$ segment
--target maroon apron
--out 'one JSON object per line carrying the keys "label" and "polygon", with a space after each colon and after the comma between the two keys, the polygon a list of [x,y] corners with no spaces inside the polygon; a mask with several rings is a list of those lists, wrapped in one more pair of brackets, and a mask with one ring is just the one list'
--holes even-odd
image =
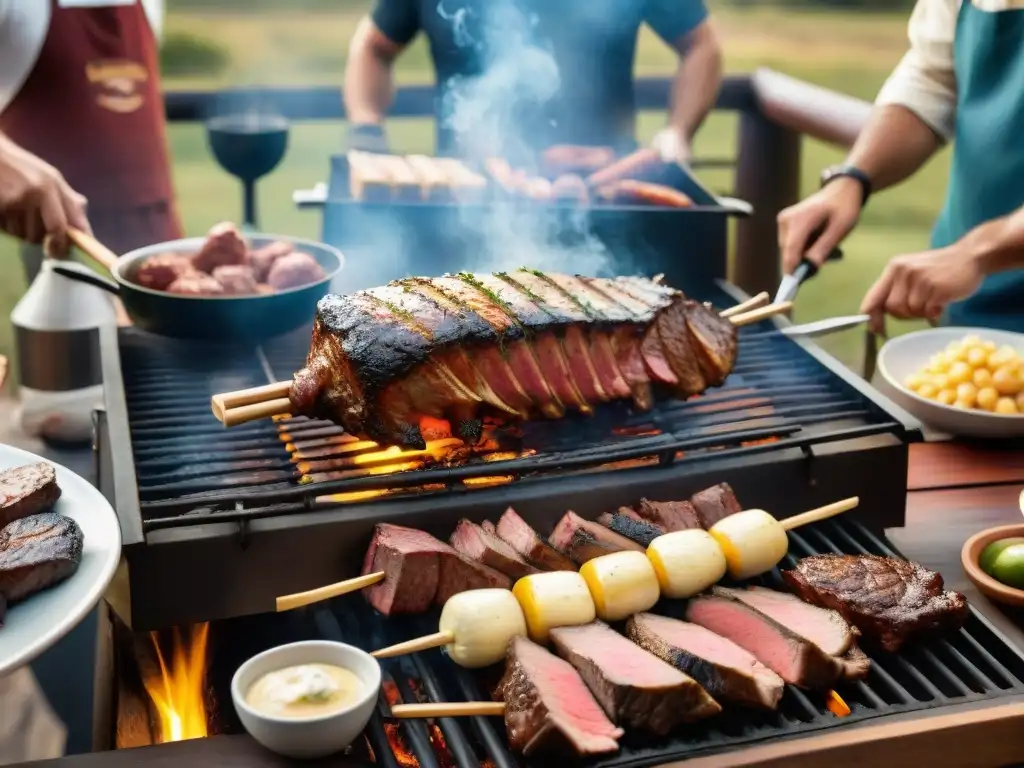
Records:
{"label": "maroon apron", "polygon": [[47,36],[34,67],[17,95],[0,115],[0,129],[16,143],[56,167],[74,189],[88,198],[88,218],[97,237],[117,253],[183,236],[173,197],[156,40],[141,3],[97,8],[61,8],[56,0],[50,0],[53,8]]}

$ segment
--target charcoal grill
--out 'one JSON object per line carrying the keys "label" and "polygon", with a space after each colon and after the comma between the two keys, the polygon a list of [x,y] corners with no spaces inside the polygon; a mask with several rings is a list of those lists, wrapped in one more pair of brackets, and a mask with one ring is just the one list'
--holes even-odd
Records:
{"label": "charcoal grill", "polygon": [[[972,611],[964,628],[956,634],[907,648],[899,654],[871,653],[872,670],[867,680],[842,684],[836,689],[852,713],[840,719],[825,708],[823,695],[788,686],[777,713],[755,713],[728,706],[723,716],[684,728],[665,740],[627,733],[621,753],[585,764],[597,768],[638,768],[738,749],[780,739],[803,737],[825,730],[864,723],[875,718],[902,715],[1024,694],[1024,659],[984,617]],[[384,661],[385,688],[366,737],[379,766],[403,766],[407,750],[423,768],[446,766],[473,768],[488,764],[501,768],[549,765],[542,759],[525,760],[508,752],[502,722],[496,718],[441,718],[434,722],[389,719],[389,706],[398,703],[487,700],[494,675],[479,676],[454,664],[441,652],[433,651]],[[231,674],[244,659],[274,645],[295,640],[322,638],[375,648],[436,631],[436,616],[383,620],[357,596],[346,596],[314,608],[265,617],[245,617],[216,626],[211,681],[215,696],[226,697]],[[791,550],[784,567],[792,567],[797,557],[825,552],[896,555],[891,543],[854,520],[842,519],[810,526],[790,535]],[[219,727],[229,734],[241,731],[231,707],[220,707]],[[677,616],[681,607],[665,600],[656,611]],[[781,587],[778,570],[763,580],[764,586]]]}
{"label": "charcoal grill", "polygon": [[[373,444],[357,443],[332,424],[307,420],[263,421],[225,431],[209,410],[210,395],[288,378],[301,366],[310,338],[304,331],[258,348],[198,345],[158,338],[129,329],[107,331],[101,341],[107,402],[97,430],[100,486],[119,510],[130,588],[118,611],[136,630],[271,611],[276,597],[344,579],[357,569],[372,525],[383,520],[422,527],[446,538],[460,517],[495,517],[511,504],[544,531],[569,507],[580,512],[602,499],[592,516],[640,498],[679,499],[716,482],[730,481],[740,497],[783,517],[854,494],[863,498],[857,515],[874,529],[902,524],[906,490],[907,442],[921,438],[917,423],[811,344],[784,338],[773,321],[742,329],[737,369],[724,387],[687,402],[666,401],[644,416],[613,407],[594,418],[527,424],[519,434],[503,434],[491,453],[434,457],[401,473],[392,462],[410,462],[409,454],[381,456]],[[726,307],[737,299],[718,289],[704,297]]]}

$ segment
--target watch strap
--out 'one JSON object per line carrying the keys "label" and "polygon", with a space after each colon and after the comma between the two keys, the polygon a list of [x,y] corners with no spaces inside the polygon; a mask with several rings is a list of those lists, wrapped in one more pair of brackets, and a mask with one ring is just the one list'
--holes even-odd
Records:
{"label": "watch strap", "polygon": [[836,180],[842,178],[849,178],[855,180],[860,184],[862,192],[862,207],[865,205],[872,193],[872,184],[870,179],[866,173],[857,167],[850,165],[841,165],[828,168],[822,175],[821,182],[821,187],[824,187]]}

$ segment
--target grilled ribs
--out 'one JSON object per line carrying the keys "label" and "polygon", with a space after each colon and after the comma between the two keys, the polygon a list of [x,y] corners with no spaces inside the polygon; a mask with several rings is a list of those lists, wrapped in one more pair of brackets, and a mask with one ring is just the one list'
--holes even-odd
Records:
{"label": "grilled ribs", "polygon": [[426,446],[419,424],[423,417],[449,420],[456,435],[470,443],[479,438],[484,415],[504,419],[561,418],[569,409],[589,414],[598,403],[630,397],[638,409],[651,408],[653,384],[685,397],[723,383],[733,367],[737,349],[735,328],[706,305],[689,299],[678,291],[643,278],[598,279],[522,269],[509,273],[448,275],[437,278],[410,278],[344,296],[330,295],[319,301],[307,365],[296,374],[290,395],[293,414],[333,420],[352,434],[420,450]]}
{"label": "grilled ribs", "polygon": [[783,572],[784,580],[807,602],[835,610],[859,630],[865,638],[876,642],[886,650],[896,651],[911,638],[960,628],[967,618],[968,606],[964,596],[956,592],[944,590],[942,576],[915,563],[900,559],[873,555],[828,555],[809,556],[799,561],[795,569]]}

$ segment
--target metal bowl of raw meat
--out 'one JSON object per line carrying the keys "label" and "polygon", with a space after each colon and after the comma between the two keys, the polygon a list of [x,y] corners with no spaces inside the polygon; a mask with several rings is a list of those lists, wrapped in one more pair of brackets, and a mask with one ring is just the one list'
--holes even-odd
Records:
{"label": "metal bowl of raw meat", "polygon": [[[241,235],[228,223],[213,228],[207,236],[182,239],[144,247],[120,256],[110,270],[113,280],[89,272],[56,268],[63,276],[95,285],[119,296],[136,327],[160,335],[190,339],[259,342],[312,322],[316,306],[345,262],[342,253],[329,245],[287,236],[264,234]],[[218,238],[228,241],[229,248],[218,247]]]}
{"label": "metal bowl of raw meat", "polygon": [[[1012,438],[1024,436],[1024,413],[1005,414],[947,404],[936,398],[924,396],[908,386],[908,378],[920,374],[927,369],[936,355],[947,351],[952,343],[959,342],[969,336],[974,336],[998,348],[1006,347],[1016,350],[1018,357],[1024,357],[1024,334],[982,328],[942,327],[907,334],[890,340],[883,346],[878,355],[879,388],[910,413],[935,429],[948,434],[986,438]],[[1015,371],[1021,384],[1019,391],[1024,391],[1024,363]],[[1007,397],[1022,401],[1024,397],[1008,390]],[[959,387],[949,383],[954,390]]]}

